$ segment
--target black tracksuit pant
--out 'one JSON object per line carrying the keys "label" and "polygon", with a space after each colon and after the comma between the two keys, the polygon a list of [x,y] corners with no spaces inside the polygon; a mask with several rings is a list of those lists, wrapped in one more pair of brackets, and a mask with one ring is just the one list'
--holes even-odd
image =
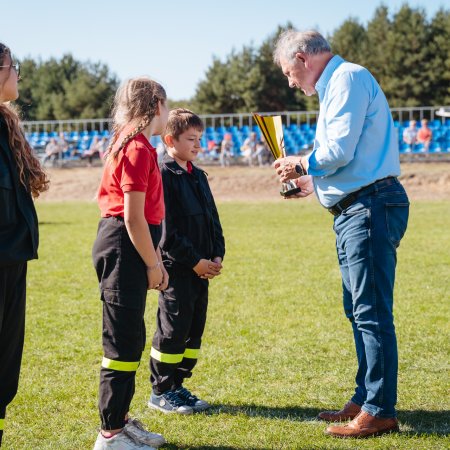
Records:
{"label": "black tracksuit pant", "polygon": [[[118,429],[124,427],[125,421],[135,389],[135,374],[140,362],[146,339],[144,317],[148,283],[145,264],[130,239],[122,218],[111,217],[102,219],[99,224],[97,237],[93,249],[93,260],[100,285],[101,297],[103,301],[103,347],[104,355],[100,375],[99,398],[99,410],[103,430]],[[150,232],[156,249],[161,236],[161,226],[149,225]]]}
{"label": "black tracksuit pant", "polygon": [[17,392],[24,340],[25,320],[26,288],[26,283],[27,263],[24,262],[4,267],[0,267],[0,446],[3,432],[6,410],[7,405],[12,401]]}
{"label": "black tracksuit pant", "polygon": [[174,390],[181,386],[185,378],[191,377],[193,369],[197,362],[202,336],[205,328],[208,300],[208,280],[200,279],[194,271],[183,268],[169,268],[169,287],[159,295],[157,316],[156,331],[153,338],[150,363],[152,384],[154,393],[158,395],[168,390]]}

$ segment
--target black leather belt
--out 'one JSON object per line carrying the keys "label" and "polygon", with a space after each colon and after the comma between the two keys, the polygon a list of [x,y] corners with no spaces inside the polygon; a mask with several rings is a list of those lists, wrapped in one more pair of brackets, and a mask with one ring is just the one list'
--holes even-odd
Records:
{"label": "black leather belt", "polygon": [[392,176],[377,181],[354,192],[350,194],[334,205],[327,210],[335,216],[339,216],[343,211],[356,201],[356,199],[364,195],[367,195],[373,192],[379,188],[387,186],[394,184],[398,182],[397,178]]}

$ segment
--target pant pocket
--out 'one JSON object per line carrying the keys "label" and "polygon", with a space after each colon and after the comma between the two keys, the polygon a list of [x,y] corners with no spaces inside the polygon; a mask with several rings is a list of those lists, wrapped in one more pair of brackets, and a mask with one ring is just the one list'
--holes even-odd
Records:
{"label": "pant pocket", "polygon": [[389,238],[392,243],[395,247],[398,247],[407,227],[409,215],[409,203],[386,203],[386,219],[387,227]]}
{"label": "pant pocket", "polygon": [[145,307],[146,297],[146,291],[130,291],[126,292],[118,290],[106,289],[101,289],[101,300],[109,304],[126,308],[131,309],[140,310]]}

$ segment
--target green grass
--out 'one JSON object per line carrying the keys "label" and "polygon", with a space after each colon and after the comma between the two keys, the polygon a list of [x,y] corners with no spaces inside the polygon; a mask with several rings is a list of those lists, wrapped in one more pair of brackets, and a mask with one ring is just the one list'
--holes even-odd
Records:
{"label": "green grass", "polygon": [[[219,205],[227,243],[227,253],[222,276],[211,282],[209,314],[201,358],[188,387],[215,405],[211,412],[190,417],[165,416],[148,409],[145,402],[149,394],[148,344],[137,377],[137,386],[131,413],[139,417],[151,430],[163,433],[169,443],[168,449],[443,449],[450,447],[449,430],[448,363],[449,357],[450,201],[412,204],[409,229],[399,251],[395,309],[400,359],[398,410],[402,433],[369,440],[336,440],[324,435],[325,424],[313,420],[319,410],[340,407],[351,397],[356,366],[350,327],[342,313],[339,273],[335,255],[331,215],[313,203],[281,202],[277,203],[224,203]],[[90,203],[61,203],[57,204],[38,204],[41,234],[40,259],[30,263],[26,338],[19,393],[8,409],[4,441],[4,449],[89,449],[93,447],[99,422],[96,404],[99,366],[101,359],[101,304],[90,256],[98,219],[97,206]],[[146,316],[148,343],[154,332],[156,293],[149,293]]]}

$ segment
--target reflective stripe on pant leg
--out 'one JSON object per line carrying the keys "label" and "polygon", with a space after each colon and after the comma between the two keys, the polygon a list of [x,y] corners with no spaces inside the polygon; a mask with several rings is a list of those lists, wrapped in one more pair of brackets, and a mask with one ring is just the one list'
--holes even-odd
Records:
{"label": "reflective stripe on pant leg", "polygon": [[186,348],[183,356],[184,358],[193,359],[198,359],[200,349]]}
{"label": "reflective stripe on pant leg", "polygon": [[1,432],[4,428],[4,421],[5,421],[4,419],[0,419],[0,430]]}
{"label": "reflective stripe on pant leg", "polygon": [[140,364],[140,361],[134,362],[128,362],[113,360],[103,357],[102,363],[102,367],[106,369],[109,369],[118,371],[129,372],[136,372]]}
{"label": "reflective stripe on pant leg", "polygon": [[151,357],[158,361],[165,363],[172,364],[177,364],[181,362],[185,354],[173,354],[163,353],[157,350],[153,347],[151,349]]}

